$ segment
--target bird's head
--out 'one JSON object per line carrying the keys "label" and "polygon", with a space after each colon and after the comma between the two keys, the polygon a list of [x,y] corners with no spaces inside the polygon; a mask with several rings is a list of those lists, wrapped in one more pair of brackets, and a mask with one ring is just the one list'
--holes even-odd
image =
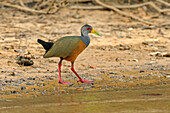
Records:
{"label": "bird's head", "polygon": [[92,33],[97,35],[100,36],[102,35],[100,34],[92,28],[93,27],[87,24],[83,26],[82,26],[81,30],[81,34],[84,36],[88,35],[88,33]]}

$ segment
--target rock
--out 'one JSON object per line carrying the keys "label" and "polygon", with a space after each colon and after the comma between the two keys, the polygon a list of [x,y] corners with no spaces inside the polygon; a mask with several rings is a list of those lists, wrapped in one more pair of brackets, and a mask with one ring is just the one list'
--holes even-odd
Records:
{"label": "rock", "polygon": [[35,88],[31,88],[32,91],[35,91]]}
{"label": "rock", "polygon": [[21,49],[17,50],[14,50],[14,52],[21,53],[25,53],[25,49]]}
{"label": "rock", "polygon": [[141,83],[136,84],[140,86],[144,84]]}
{"label": "rock", "polygon": [[123,38],[123,36],[121,35],[116,36],[119,38]]}
{"label": "rock", "polygon": [[152,63],[145,63],[145,65],[152,65]]}
{"label": "rock", "polygon": [[170,51],[169,53],[167,52],[161,52],[163,53],[159,53],[155,56],[164,57],[170,57]]}
{"label": "rock", "polygon": [[29,57],[23,56],[19,56],[17,59],[17,64],[25,66],[30,66],[34,64],[34,63]]}
{"label": "rock", "polygon": [[144,77],[139,76],[138,79],[142,79]]}
{"label": "rock", "polygon": [[131,61],[138,62],[138,59],[130,59],[127,61]]}
{"label": "rock", "polygon": [[16,94],[17,93],[14,89],[14,91],[9,92],[12,94]]}
{"label": "rock", "polygon": [[25,94],[28,94],[28,91],[25,91]]}
{"label": "rock", "polygon": [[119,77],[124,78],[125,78],[125,75],[122,75]]}
{"label": "rock", "polygon": [[142,73],[146,71],[140,70],[139,73]]}
{"label": "rock", "polygon": [[144,26],[143,25],[142,30],[149,29],[156,29],[156,26]]}
{"label": "rock", "polygon": [[130,75],[129,78],[132,80],[136,78]]}
{"label": "rock", "polygon": [[25,90],[27,88],[22,86],[21,85],[21,90]]}
{"label": "rock", "polygon": [[9,74],[9,76],[15,76],[16,75],[15,72],[11,72],[13,73]]}
{"label": "rock", "polygon": [[117,75],[117,73],[113,72],[109,72],[109,74],[112,74]]}
{"label": "rock", "polygon": [[150,56],[158,56],[158,54],[162,53],[160,52],[152,52],[154,53],[149,53]]}
{"label": "rock", "polygon": [[170,78],[170,76],[165,76],[166,78]]}
{"label": "rock", "polygon": [[164,82],[161,84],[165,85],[168,84]]}
{"label": "rock", "polygon": [[91,84],[92,85],[94,85],[93,81]]}
{"label": "rock", "polygon": [[41,83],[41,86],[45,86],[44,82],[42,85]]}
{"label": "rock", "polygon": [[11,85],[14,86],[19,87],[21,85],[15,84]]}
{"label": "rock", "polygon": [[120,44],[121,45],[116,45],[115,48],[118,48],[120,50],[130,50],[130,47],[128,45],[124,45]]}

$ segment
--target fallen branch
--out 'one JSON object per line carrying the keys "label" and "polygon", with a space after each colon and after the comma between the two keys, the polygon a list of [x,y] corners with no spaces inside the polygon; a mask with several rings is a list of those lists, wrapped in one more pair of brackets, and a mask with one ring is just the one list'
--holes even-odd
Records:
{"label": "fallen branch", "polygon": [[[19,4],[21,5],[15,5],[5,2],[0,2],[0,6],[1,5],[9,7],[16,8],[16,9],[32,13],[47,14],[47,13],[49,14],[53,14],[57,12],[61,7],[64,7],[68,5],[68,4],[67,0],[62,0],[58,2],[55,0],[47,1],[43,1],[41,0],[39,4],[38,2],[35,6],[36,6],[36,9],[35,8],[34,6],[33,9],[26,6],[25,5],[23,2],[23,0],[19,0]],[[54,10],[52,13],[51,10],[54,9]],[[45,8],[42,9],[43,5]],[[39,10],[35,10],[37,9],[41,9]]]}
{"label": "fallen branch", "polygon": [[146,2],[144,3],[132,5],[122,6],[118,5],[113,7],[115,7],[121,9],[134,8],[136,8],[148,5],[152,7],[157,11],[160,13],[166,12],[170,12],[170,9],[161,9],[158,7],[152,2]]}
{"label": "fallen branch", "polygon": [[141,22],[148,25],[156,25],[154,23],[146,21],[133,15],[129,14],[126,13],[120,10],[113,6],[108,5],[103,3],[99,0],[95,0],[96,2],[97,3],[102,6],[113,10],[122,15],[132,18]]}
{"label": "fallen branch", "polygon": [[[166,12],[170,12],[170,9],[161,9],[158,7],[152,2],[146,2],[144,3],[132,5],[118,5],[112,6],[119,9],[125,9],[136,8],[148,5],[149,6],[153,7],[154,9],[160,13]],[[104,9],[104,7],[100,6],[71,6],[72,9],[87,9],[85,10],[93,9],[91,10],[96,9]]]}
{"label": "fallen branch", "polygon": [[14,8],[24,11],[33,13],[46,14],[46,12],[42,11],[40,11],[32,9],[26,7],[22,7],[17,5],[13,5],[9,3],[0,2],[0,6],[1,5]]}
{"label": "fallen branch", "polygon": [[156,0],[159,2],[165,5],[170,6],[170,3],[166,2],[162,0]]}
{"label": "fallen branch", "polygon": [[92,10],[97,10],[104,9],[104,7],[100,6],[70,6],[71,9],[79,9]]}

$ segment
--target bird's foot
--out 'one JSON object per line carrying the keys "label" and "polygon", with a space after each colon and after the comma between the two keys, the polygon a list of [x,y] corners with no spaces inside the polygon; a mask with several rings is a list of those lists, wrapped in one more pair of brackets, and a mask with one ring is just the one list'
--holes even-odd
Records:
{"label": "bird's foot", "polygon": [[94,81],[88,81],[80,80],[76,82],[87,83],[92,83]]}
{"label": "bird's foot", "polygon": [[60,84],[71,84],[71,82],[67,82],[59,81]]}

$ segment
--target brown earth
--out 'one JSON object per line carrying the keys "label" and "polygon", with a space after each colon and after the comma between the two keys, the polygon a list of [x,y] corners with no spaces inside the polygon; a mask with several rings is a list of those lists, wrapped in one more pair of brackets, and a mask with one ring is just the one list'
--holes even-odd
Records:
{"label": "brown earth", "polygon": [[[170,61],[169,57],[170,47],[170,27],[168,26],[159,27],[153,26],[148,26],[144,25],[139,22],[123,17],[112,11],[102,10],[73,10],[67,8],[60,10],[59,14],[51,15],[30,15],[23,12],[12,10],[14,9],[0,9],[0,59],[1,59],[0,68],[1,93],[10,90],[7,86],[7,84],[16,84],[21,78],[29,81],[29,77],[39,80],[50,77],[54,80],[57,85],[58,73],[57,64],[59,60],[58,58],[54,58],[44,59],[42,56],[45,52],[41,45],[36,42],[38,38],[48,41],[52,41],[63,36],[71,35],[80,35],[80,30],[81,26],[87,23],[93,26],[95,30],[102,34],[102,37],[95,36],[90,34],[91,40],[90,46],[81,54],[80,54],[75,63],[75,68],[82,78],[87,80],[92,79],[96,85],[96,87],[116,87],[116,84],[112,81],[117,81],[117,78],[122,77],[117,82],[119,88],[126,87],[132,87],[145,85],[168,84],[170,81],[169,77],[170,73]],[[64,60],[62,70],[62,79],[65,81],[71,81],[76,84],[77,79],[70,69],[70,63],[65,61]],[[151,12],[144,18],[155,23],[160,22],[169,22],[169,16],[158,15]],[[25,55],[32,58],[34,65],[30,66],[24,66],[16,64],[17,58],[19,55]],[[128,80],[132,81],[134,82],[129,82]],[[110,85],[108,86],[102,86],[104,85]]]}

